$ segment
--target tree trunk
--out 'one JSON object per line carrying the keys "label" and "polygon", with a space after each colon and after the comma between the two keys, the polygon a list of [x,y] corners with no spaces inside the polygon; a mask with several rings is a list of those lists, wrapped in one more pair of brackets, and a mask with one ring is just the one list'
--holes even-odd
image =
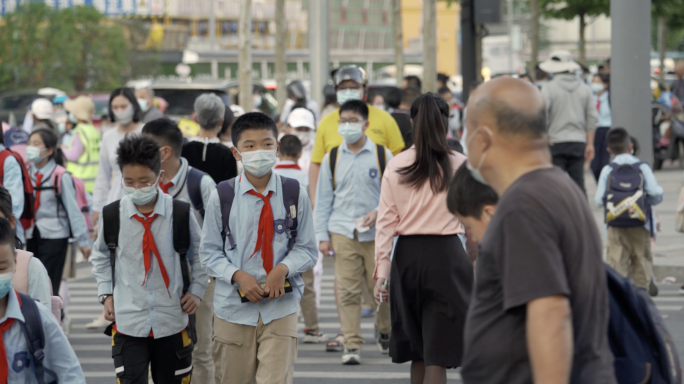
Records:
{"label": "tree trunk", "polygon": [[664,62],[666,54],[666,50],[667,42],[666,44],[667,30],[667,22],[665,17],[660,17],[658,20],[658,44],[660,64],[659,69],[660,69],[659,80],[660,83],[664,83],[665,77],[665,67]]}
{"label": "tree trunk", "polygon": [[475,45],[475,58],[476,78],[479,82],[483,80],[482,71],[483,66],[482,53],[482,44],[485,33],[484,25],[478,23],[475,28],[476,28]]}
{"label": "tree trunk", "polygon": [[286,75],[287,77],[286,52],[287,28],[285,10],[285,0],[276,0],[276,11],[275,15],[276,21],[276,41],[275,64],[275,77],[277,84],[276,96],[278,104],[278,112],[281,112],[286,101],[287,96],[286,89]]}
{"label": "tree trunk", "polygon": [[579,16],[579,63],[586,67],[586,43],[585,34],[586,24],[585,19],[586,15],[582,12]]}
{"label": "tree trunk", "polygon": [[423,26],[422,30],[423,36],[423,92],[436,92],[436,78],[437,74],[436,49],[436,0],[423,0]]}
{"label": "tree trunk", "polygon": [[530,34],[531,40],[531,51],[529,63],[528,72],[530,76],[533,80],[536,80],[536,66],[538,62],[539,48],[540,39],[539,38],[540,27],[539,0],[530,0],[529,2],[531,22],[531,30]]}
{"label": "tree trunk", "polygon": [[393,22],[394,55],[396,70],[396,76],[397,86],[401,86],[404,74],[404,66],[403,43],[401,11],[401,0],[392,0]]}
{"label": "tree trunk", "polygon": [[251,45],[252,41],[251,26],[251,0],[241,0],[241,4],[239,24],[239,61],[238,68],[239,90],[239,105],[247,112],[252,111],[252,70]]}

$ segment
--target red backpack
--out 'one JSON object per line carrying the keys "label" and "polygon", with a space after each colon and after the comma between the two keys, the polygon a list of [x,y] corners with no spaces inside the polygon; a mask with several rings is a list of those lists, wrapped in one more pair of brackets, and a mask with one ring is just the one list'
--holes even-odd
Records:
{"label": "red backpack", "polygon": [[4,163],[7,157],[12,156],[18,161],[22,172],[22,178],[24,190],[24,209],[21,217],[19,218],[24,229],[28,229],[32,226],[34,218],[34,210],[35,200],[33,187],[30,178],[27,167],[26,167],[22,158],[20,155],[6,148],[0,152],[0,185],[4,185]]}

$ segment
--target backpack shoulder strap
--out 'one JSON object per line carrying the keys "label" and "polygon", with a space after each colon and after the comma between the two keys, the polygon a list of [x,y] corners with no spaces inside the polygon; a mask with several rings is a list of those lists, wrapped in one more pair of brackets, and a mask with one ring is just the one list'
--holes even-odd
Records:
{"label": "backpack shoulder strap", "polygon": [[172,216],[173,234],[173,243],[175,251],[180,255],[181,268],[183,280],[183,293],[187,292],[190,282],[190,275],[186,258],[187,253],[190,247],[190,231],[189,227],[190,213],[190,204],[179,200],[173,200],[173,212]]}
{"label": "backpack shoulder strap", "polygon": [[194,209],[198,211],[203,218],[205,214],[205,209],[203,205],[201,186],[201,181],[205,174],[205,173],[193,167],[189,166],[188,171],[186,184],[190,201]]}
{"label": "backpack shoulder strap", "polygon": [[300,183],[295,179],[280,176],[283,194],[283,202],[286,212],[286,220],[285,227],[287,232],[288,240],[287,252],[286,255],[293,249],[297,234],[298,218],[297,218],[299,194],[300,192]]}
{"label": "backpack shoulder strap", "polygon": [[16,291],[28,295],[28,270],[30,261],[33,256],[31,252],[24,251],[19,249],[15,250],[16,258],[16,269],[14,274],[12,278],[13,287]]}
{"label": "backpack shoulder strap", "polygon": [[376,144],[376,152],[379,170],[380,181],[381,180],[385,170],[386,166],[386,154],[385,147],[379,144]]}
{"label": "backpack shoulder strap", "polygon": [[336,168],[337,157],[339,149],[339,146],[338,146],[330,150],[329,157],[330,168],[332,176],[333,190],[337,189],[336,188],[335,172]]}
{"label": "backpack shoulder strap", "polygon": [[64,173],[66,173],[66,169],[60,165],[56,165],[51,177],[53,185],[55,192],[58,197],[58,199],[62,199],[60,198],[62,191],[61,183]]}
{"label": "backpack shoulder strap", "polygon": [[11,154],[10,150],[8,149],[3,149],[0,153],[0,184],[2,184],[4,176],[4,165],[6,158],[10,156]]}
{"label": "backpack shoulder strap", "polygon": [[116,248],[118,247],[118,243],[120,226],[120,199],[105,206],[102,211],[103,219],[103,231],[105,243],[106,243],[110,252],[110,259],[112,279],[111,283],[112,285],[112,295],[114,290],[115,280]]}
{"label": "backpack shoulder strap", "polygon": [[231,250],[235,249],[236,245],[229,226],[229,222],[230,214],[235,196],[235,190],[236,178],[232,178],[232,179],[219,183],[217,187],[221,207],[222,221],[222,230],[221,235],[225,246],[226,237],[228,238]]}
{"label": "backpack shoulder strap", "polygon": [[45,337],[39,310],[36,303],[30,296],[18,292],[21,303],[21,311],[24,318],[24,322],[19,322],[27,341],[29,352],[33,358],[34,362],[34,369],[37,380],[39,384],[44,384],[44,380],[45,370],[43,366],[44,357]]}

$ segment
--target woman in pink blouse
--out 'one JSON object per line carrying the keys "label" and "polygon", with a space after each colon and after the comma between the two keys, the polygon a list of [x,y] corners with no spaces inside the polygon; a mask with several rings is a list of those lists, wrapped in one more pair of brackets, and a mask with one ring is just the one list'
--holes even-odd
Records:
{"label": "woman in pink blouse", "polygon": [[[449,106],[437,95],[427,93],[414,102],[410,110],[414,128],[415,145],[397,156],[389,162],[383,177],[378,216],[376,224],[376,241],[375,298],[377,302],[390,300],[392,319],[390,354],[394,363],[411,362],[411,383],[446,383],[446,369],[460,366],[463,350],[463,331],[473,279],[473,268],[464,250],[463,225],[447,210],[446,199],[447,188],[454,173],[467,158],[449,148],[447,138]],[[392,259],[390,258],[394,236],[399,236]],[[391,295],[382,285],[389,279],[391,283]]]}

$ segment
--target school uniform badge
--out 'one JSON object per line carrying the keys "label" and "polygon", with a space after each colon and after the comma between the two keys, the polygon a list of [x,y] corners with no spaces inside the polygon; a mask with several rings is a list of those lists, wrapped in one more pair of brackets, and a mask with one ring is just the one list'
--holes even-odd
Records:
{"label": "school uniform badge", "polygon": [[285,229],[285,220],[283,219],[281,220],[274,220],[274,228],[276,233],[280,234],[284,233]]}
{"label": "school uniform badge", "polygon": [[377,177],[378,173],[378,169],[376,168],[371,168],[369,171],[369,175],[371,179],[373,179]]}
{"label": "school uniform badge", "polygon": [[27,363],[28,356],[27,352],[20,352],[15,354],[14,359],[12,365],[12,369],[17,373],[21,372],[26,367]]}

